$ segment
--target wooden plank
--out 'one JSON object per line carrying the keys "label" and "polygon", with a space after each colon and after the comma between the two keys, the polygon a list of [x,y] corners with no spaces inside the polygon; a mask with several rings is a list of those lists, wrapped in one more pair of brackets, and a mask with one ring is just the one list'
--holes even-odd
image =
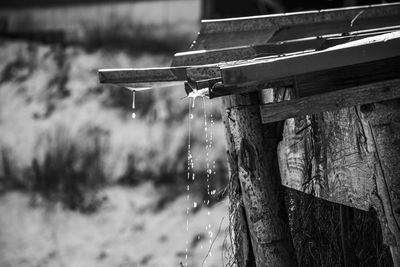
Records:
{"label": "wooden plank", "polygon": [[174,55],[173,60],[171,66],[185,66],[192,65],[190,66],[209,64],[238,60],[251,59],[257,56],[256,48],[251,46],[245,46],[243,47],[229,48],[225,49],[205,50],[200,50],[185,52],[178,53]]}
{"label": "wooden plank", "polygon": [[[384,4],[367,6],[351,7],[313,11],[299,12],[261,16],[246,17],[229,19],[209,20],[202,21],[202,25],[199,36],[190,49],[193,50],[214,49],[239,46],[264,44],[270,42],[272,37],[282,29],[299,25],[312,25],[308,32],[300,31],[307,36],[315,36],[323,34],[341,33],[350,31],[354,26],[354,29],[366,29],[370,28],[370,23],[374,24],[374,19],[377,25],[386,26],[397,25],[400,14],[400,3],[392,3],[390,4]],[[292,30],[289,33],[284,35],[285,40],[294,39],[290,34],[296,34],[296,31]],[[342,27],[335,27],[334,24],[342,24]],[[327,27],[327,22],[334,26]],[[281,36],[278,40],[283,40]],[[352,20],[359,16],[355,21]]]}
{"label": "wooden plank", "polygon": [[376,61],[327,70],[314,72],[296,76],[292,84],[295,85],[298,93],[298,97],[302,97],[325,93],[361,85],[364,85],[376,82],[400,78],[400,56],[392,58]]}
{"label": "wooden plank", "polygon": [[374,153],[359,140],[364,135],[357,108],[346,108],[338,111],[328,112],[312,117],[304,117],[286,120],[284,128],[283,139],[278,146],[278,155],[282,184],[287,187],[330,201],[368,211],[373,205],[373,193],[375,188],[374,177],[374,170],[369,163],[374,160]]}
{"label": "wooden plank", "polygon": [[173,58],[171,66],[190,66],[221,63],[221,62],[226,62],[253,59],[257,57],[274,56],[308,50],[321,50],[336,45],[348,42],[354,40],[371,36],[387,33],[390,31],[400,30],[400,21],[399,26],[387,28],[376,28],[361,32],[357,31],[351,32],[347,35],[338,34],[334,35],[313,37],[314,38],[304,38],[296,40],[276,42],[277,43],[268,43],[264,45],[250,45],[239,47],[231,47],[219,49],[205,50],[199,50],[176,53]]}
{"label": "wooden plank", "polygon": [[308,97],[304,97],[277,103],[268,104],[260,106],[260,111],[262,123],[268,123],[276,121],[281,121],[290,118],[319,113],[325,111],[331,111],[347,107],[383,101],[391,99],[400,98],[400,79],[395,79],[395,80],[380,82],[356,87]]}
{"label": "wooden plank", "polygon": [[383,28],[391,26],[400,25],[400,14],[397,14],[394,16],[363,19],[363,12],[352,24],[349,20],[340,21],[336,22],[329,22],[309,24],[306,25],[300,24],[284,27],[277,32],[268,42],[274,42],[304,38],[316,36],[321,36],[335,34],[346,34],[352,31],[360,31],[370,29],[379,28]]}
{"label": "wooden plank", "polygon": [[213,64],[215,65],[204,65],[198,66],[188,67],[186,71],[186,75],[189,82],[202,81],[209,79],[213,80],[214,79],[221,77],[220,69],[217,65]]}
{"label": "wooden plank", "polygon": [[296,12],[277,14],[244,17],[221,19],[202,20],[201,33],[218,33],[228,32],[251,31],[263,30],[268,29],[277,25],[282,26],[290,26],[302,24],[324,23],[342,21],[350,21],[361,12],[363,12],[360,18],[364,19],[385,18],[383,17],[397,16],[400,12],[400,3],[390,3],[386,4],[369,5],[319,10]]}
{"label": "wooden plank", "polygon": [[368,84],[381,81],[400,78],[400,57],[396,57],[383,60],[359,64],[338,68],[308,73],[291,77],[286,77],[281,79],[262,81],[254,83],[225,86],[222,82],[210,87],[209,97],[212,98],[228,95],[259,91],[266,88],[292,87],[296,87],[297,95],[300,97],[310,96],[339,90],[351,87]]}
{"label": "wooden plank", "polygon": [[312,72],[342,67],[385,59],[400,56],[400,31],[366,38],[356,41],[347,43],[347,47],[337,46],[321,51],[313,52],[301,55],[290,56],[262,61],[261,60],[244,64],[221,66],[221,73],[223,82],[225,86],[280,79]]}
{"label": "wooden plank", "polygon": [[99,79],[101,83],[137,83],[152,82],[175,81],[186,81],[186,67],[166,67],[164,68],[141,68],[133,69],[135,68],[123,69],[101,69],[98,71]]}

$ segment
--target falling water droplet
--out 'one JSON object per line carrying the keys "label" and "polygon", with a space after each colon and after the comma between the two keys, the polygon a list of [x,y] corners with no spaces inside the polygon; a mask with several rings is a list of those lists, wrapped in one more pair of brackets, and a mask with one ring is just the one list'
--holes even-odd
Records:
{"label": "falling water droplet", "polygon": [[197,206],[197,202],[193,202],[193,208],[196,208]]}
{"label": "falling water droplet", "polygon": [[136,118],[136,113],[134,112],[133,111],[131,116],[133,120],[134,119]]}

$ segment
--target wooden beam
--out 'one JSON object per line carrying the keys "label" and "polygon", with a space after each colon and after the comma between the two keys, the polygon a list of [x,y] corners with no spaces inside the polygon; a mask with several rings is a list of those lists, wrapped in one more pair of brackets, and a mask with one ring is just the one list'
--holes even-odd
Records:
{"label": "wooden beam", "polygon": [[361,31],[369,29],[380,28],[388,27],[398,25],[400,24],[400,14],[394,15],[395,16],[372,18],[363,19],[363,13],[360,13],[360,17],[351,24],[352,20],[347,20],[331,22],[320,23],[306,24],[307,25],[300,24],[289,26],[284,27],[279,30],[268,42],[274,42],[304,38],[316,36],[320,36],[336,34],[347,34],[352,31]]}
{"label": "wooden beam", "polygon": [[175,81],[186,81],[186,67],[164,67],[162,68],[140,68],[136,69],[132,68],[128,69],[101,69],[98,71],[99,79],[101,83],[137,83],[152,82]]}
{"label": "wooden beam", "polygon": [[400,20],[399,22],[399,26],[387,28],[376,28],[361,32],[357,31],[351,32],[347,35],[337,34],[325,36],[321,36],[288,41],[283,41],[261,45],[250,45],[238,47],[231,47],[218,49],[204,50],[199,50],[177,53],[174,56],[171,66],[190,66],[210,64],[214,64],[224,62],[253,59],[257,57],[274,56],[308,50],[321,50],[332,46],[367,37],[387,33],[391,31],[400,30]]}
{"label": "wooden beam", "polygon": [[266,60],[264,61],[260,60],[244,64],[221,66],[221,73],[223,82],[225,86],[259,82],[264,81],[280,79],[312,72],[342,67],[381,60],[400,56],[400,32],[390,33],[366,38],[352,42],[347,43],[346,46],[339,45],[322,51],[313,52],[305,54]]}
{"label": "wooden beam", "polygon": [[314,11],[299,12],[261,16],[255,16],[229,19],[209,20],[202,21],[202,25],[199,36],[190,49],[193,50],[214,49],[238,46],[266,44],[271,41],[273,37],[277,40],[283,40],[296,39],[298,35],[296,30],[292,27],[308,27],[307,31],[301,30],[302,38],[308,36],[317,36],[323,34],[342,33],[354,30],[359,30],[371,28],[371,24],[383,26],[389,26],[398,25],[400,17],[400,3],[386,4],[352,7]]}
{"label": "wooden beam", "polygon": [[313,72],[282,79],[259,82],[252,84],[245,84],[225,86],[221,83],[211,87],[209,94],[210,98],[220,97],[225,95],[238,94],[249,92],[259,91],[265,88],[292,87],[296,87],[297,96],[300,97],[310,96],[358,86],[386,80],[400,78],[400,57],[396,57],[383,60],[353,65],[345,67]]}
{"label": "wooden beam", "polygon": [[394,80],[380,82],[346,89],[323,94],[316,95],[308,97],[304,97],[277,103],[273,103],[260,106],[260,110],[262,123],[268,123],[276,121],[281,121],[290,118],[320,113],[326,111],[330,111],[337,110],[342,108],[383,101],[398,98],[400,98],[400,79],[396,79]]}

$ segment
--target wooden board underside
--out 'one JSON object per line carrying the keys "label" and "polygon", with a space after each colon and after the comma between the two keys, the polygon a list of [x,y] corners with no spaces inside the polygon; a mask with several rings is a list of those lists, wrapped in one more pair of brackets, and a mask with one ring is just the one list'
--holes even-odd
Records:
{"label": "wooden board underside", "polygon": [[308,97],[304,97],[272,104],[268,104],[260,106],[260,111],[262,123],[267,123],[284,120],[290,118],[320,113],[326,111],[331,111],[346,107],[349,107],[377,102],[398,98],[400,98],[400,79],[387,81],[364,85],[346,89]]}
{"label": "wooden board underside", "polygon": [[155,68],[123,69],[102,69],[98,70],[99,80],[102,83],[111,83],[120,84],[133,83],[156,82],[179,81],[186,81],[186,67],[164,67],[162,68]]}
{"label": "wooden board underside", "polygon": [[237,94],[258,91],[268,88],[288,87],[292,87],[296,88],[297,97],[304,97],[321,94],[372,83],[400,78],[400,57],[397,57],[388,59],[333,69],[308,73],[291,77],[286,77],[282,79],[259,82],[251,84],[237,85],[227,87],[222,85],[210,89],[209,97],[213,98],[232,94],[233,92]]}
{"label": "wooden board underside", "polygon": [[221,66],[221,72],[223,84],[227,86],[250,83],[254,83],[258,81],[264,81],[280,79],[287,77],[318,71],[375,61],[400,56],[400,31],[391,33],[362,39],[364,44],[359,43],[360,40],[348,43],[348,47],[335,46],[326,50],[297,55],[262,61],[261,60],[243,64],[242,63],[234,65]]}

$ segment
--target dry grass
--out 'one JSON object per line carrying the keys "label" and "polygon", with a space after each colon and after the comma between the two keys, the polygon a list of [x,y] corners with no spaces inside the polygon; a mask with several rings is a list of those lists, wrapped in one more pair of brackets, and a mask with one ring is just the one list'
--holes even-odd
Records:
{"label": "dry grass", "polygon": [[[181,98],[186,95],[181,87],[138,93],[137,99],[138,117],[134,120],[130,119],[130,96],[125,88],[98,85],[96,69],[111,67],[133,67],[164,66],[168,64],[168,57],[160,55],[152,56],[145,54],[135,57],[122,51],[114,54],[100,50],[91,54],[77,48],[64,48],[57,46],[42,46],[35,44],[4,42],[2,46],[0,69],[1,76],[0,89],[0,128],[1,134],[0,147],[7,147],[10,164],[17,174],[19,180],[29,188],[42,192],[70,186],[56,181],[76,180],[74,192],[80,192],[81,183],[90,187],[96,183],[100,185],[120,181],[125,184],[135,185],[150,180],[159,185],[171,185],[184,192],[186,175],[188,128],[188,100]],[[206,190],[203,180],[205,176],[205,147],[203,103],[199,99],[195,109],[196,120],[192,120],[192,146],[193,154],[198,155],[195,166],[199,178],[193,186],[202,196]],[[226,176],[225,147],[222,124],[220,120],[218,102],[207,103],[207,114],[213,113],[216,122],[213,128],[215,142],[210,154],[210,162],[215,160],[218,174],[213,185],[217,190],[225,186]],[[96,147],[92,141],[102,135],[101,148]],[[67,205],[74,209],[74,202],[80,202],[79,197]],[[48,190],[42,184],[51,184]],[[85,170],[82,166],[89,166],[89,170]],[[99,176],[93,180],[91,176]]]}

